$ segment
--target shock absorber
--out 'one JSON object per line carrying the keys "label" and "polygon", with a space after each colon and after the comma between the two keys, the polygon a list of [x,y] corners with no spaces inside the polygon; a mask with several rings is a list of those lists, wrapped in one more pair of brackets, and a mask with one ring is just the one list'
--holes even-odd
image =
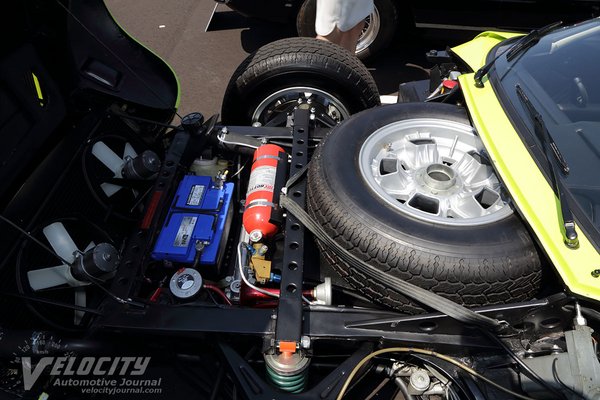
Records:
{"label": "shock absorber", "polygon": [[264,355],[268,380],[276,387],[281,390],[292,393],[300,393],[305,389],[307,380],[309,360],[303,352],[298,351],[294,353],[288,352],[283,352],[279,354],[266,354]]}

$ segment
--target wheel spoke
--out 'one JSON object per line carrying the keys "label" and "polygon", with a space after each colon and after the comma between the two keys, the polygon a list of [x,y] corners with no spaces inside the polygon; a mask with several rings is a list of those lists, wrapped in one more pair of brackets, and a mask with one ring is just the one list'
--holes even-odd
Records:
{"label": "wheel spoke", "polygon": [[464,193],[460,195],[455,197],[451,207],[453,213],[462,218],[472,218],[479,217],[483,215],[485,210],[472,194],[468,193]]}
{"label": "wheel spoke", "polygon": [[404,197],[401,199],[405,200],[413,188],[413,181],[411,177],[404,171],[401,169],[393,173],[381,176],[379,183],[385,192],[396,198]]}
{"label": "wheel spoke", "polygon": [[447,218],[454,218],[457,216],[456,215],[453,211],[452,206],[451,199],[448,198],[443,200],[440,204],[440,217]]}
{"label": "wheel spoke", "polygon": [[407,141],[404,151],[404,159],[407,165],[412,169],[422,168],[424,166],[437,162],[439,158],[438,147],[435,142],[416,143],[409,141]]}
{"label": "wheel spoke", "polygon": [[470,153],[465,153],[461,159],[451,167],[462,177],[462,179],[465,185],[469,187],[480,186],[483,184],[490,185],[498,181],[491,166],[482,163],[480,158]]}

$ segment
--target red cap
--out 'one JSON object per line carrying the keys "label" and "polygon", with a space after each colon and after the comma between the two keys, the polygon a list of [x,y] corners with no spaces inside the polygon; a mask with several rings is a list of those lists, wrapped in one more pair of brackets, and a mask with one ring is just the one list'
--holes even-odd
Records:
{"label": "red cap", "polygon": [[456,81],[450,80],[448,79],[443,81],[443,87],[450,90],[451,89],[452,89],[458,85],[458,82]]}

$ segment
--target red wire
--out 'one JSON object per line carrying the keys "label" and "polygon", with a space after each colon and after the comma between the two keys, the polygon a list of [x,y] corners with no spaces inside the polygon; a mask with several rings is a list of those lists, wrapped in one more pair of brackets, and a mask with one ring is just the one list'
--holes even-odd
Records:
{"label": "red wire", "polygon": [[220,288],[212,284],[207,283],[203,284],[204,288],[212,291],[217,294],[224,300],[226,304],[231,305],[232,305],[231,301],[230,300]]}
{"label": "red wire", "polygon": [[161,292],[162,292],[162,288],[160,286],[159,289],[158,287],[150,298],[151,303],[152,302],[156,302],[160,296]]}

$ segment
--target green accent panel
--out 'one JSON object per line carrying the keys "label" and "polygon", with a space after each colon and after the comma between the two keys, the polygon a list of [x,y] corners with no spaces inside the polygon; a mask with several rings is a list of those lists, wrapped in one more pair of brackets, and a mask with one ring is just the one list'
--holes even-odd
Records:
{"label": "green accent panel", "polygon": [[39,81],[38,77],[33,73],[32,72],[32,76],[34,84],[36,91],[37,96],[40,101],[40,104],[43,104],[44,97],[42,91]]}

